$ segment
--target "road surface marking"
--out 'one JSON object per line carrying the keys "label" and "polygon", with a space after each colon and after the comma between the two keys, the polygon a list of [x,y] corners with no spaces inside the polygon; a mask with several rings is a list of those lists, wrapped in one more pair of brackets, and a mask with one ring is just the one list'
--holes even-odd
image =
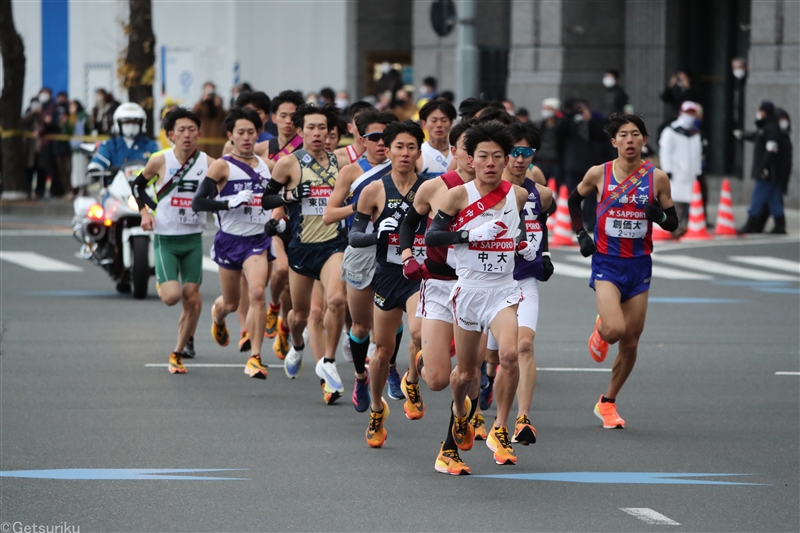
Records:
{"label": "road surface marking", "polygon": [[[707,275],[668,268],[654,265],[652,268],[653,277],[661,279],[684,280],[712,280],[714,277]],[[587,258],[580,256],[568,256],[567,260],[591,265],[591,257]],[[560,268],[561,264],[559,263],[556,269]]]}
{"label": "road surface marking", "polygon": [[219,269],[217,264],[208,256],[203,256],[203,260],[202,269],[205,271],[217,273]]}
{"label": "road surface marking", "polygon": [[72,236],[71,230],[67,229],[63,230],[21,229],[0,229],[0,237],[33,237]]}
{"label": "road surface marking", "polygon": [[681,524],[649,508],[620,508],[620,510],[645,522],[652,525],[668,525],[679,526]]}
{"label": "road surface marking", "polygon": [[0,259],[10,262],[31,270],[42,272],[82,272],[84,268],[50,258],[34,252],[18,252],[0,251]]}
{"label": "road surface marking", "polygon": [[686,255],[657,255],[653,254],[653,261],[660,262],[719,275],[723,275],[760,281],[800,281],[800,278],[783,274],[779,274],[758,270],[729,265],[724,263],[693,257]]}
{"label": "road surface marking", "polygon": [[785,271],[794,274],[800,274],[800,262],[786,259],[768,256],[729,256],[730,260],[770,269]]}
{"label": "road surface marking", "polygon": [[779,371],[774,373],[776,374],[774,375],[785,375],[796,376],[800,376],[800,372],[799,372]]}

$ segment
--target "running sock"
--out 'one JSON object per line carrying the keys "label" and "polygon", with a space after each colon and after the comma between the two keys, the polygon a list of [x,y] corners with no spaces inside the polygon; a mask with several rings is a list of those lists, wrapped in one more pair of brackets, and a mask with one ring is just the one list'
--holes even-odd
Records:
{"label": "running sock", "polygon": [[601,399],[601,403],[615,403],[615,399],[610,399],[606,397],[603,395]]}
{"label": "running sock", "polygon": [[402,323],[397,331],[396,337],[396,341],[394,351],[392,356],[390,360],[390,367],[395,365],[399,349],[402,339],[404,329]]}
{"label": "running sock", "polygon": [[487,379],[488,377],[489,385],[485,388],[489,388],[492,387],[496,376],[489,376],[487,373]]}
{"label": "running sock", "polygon": [[280,331],[285,335],[289,334],[290,332],[288,325],[287,325],[285,320],[280,322]]}
{"label": "running sock", "polygon": [[470,398],[471,404],[471,408],[469,413],[468,414],[468,420],[472,420],[479,403],[479,396],[474,399]]}
{"label": "running sock", "polygon": [[349,334],[351,350],[356,373],[363,374],[366,370],[366,360],[369,348],[369,335],[362,339],[359,338],[352,334],[352,328]]}
{"label": "running sock", "polygon": [[298,347],[298,346],[293,344],[294,349],[297,351],[303,351],[305,347],[305,344],[302,345]]}
{"label": "running sock", "polygon": [[274,313],[279,313],[281,308],[281,305],[280,300],[277,304],[273,304],[271,301],[269,304],[269,309]]}
{"label": "running sock", "polygon": [[453,406],[454,402],[451,401],[450,416],[450,422],[449,420],[447,435],[444,442],[442,450],[457,450],[457,446],[452,435],[452,430],[454,423],[455,417],[453,413]]}
{"label": "running sock", "polygon": [[323,360],[324,363],[335,363],[335,359],[331,358],[324,357]]}

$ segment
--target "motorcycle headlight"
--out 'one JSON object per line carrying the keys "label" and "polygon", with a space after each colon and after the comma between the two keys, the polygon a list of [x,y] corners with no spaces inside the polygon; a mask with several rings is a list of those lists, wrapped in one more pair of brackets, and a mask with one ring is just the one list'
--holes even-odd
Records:
{"label": "motorcycle headlight", "polygon": [[137,204],[133,195],[132,195],[128,197],[127,204],[129,208],[133,211],[137,212],[139,211],[138,204]]}

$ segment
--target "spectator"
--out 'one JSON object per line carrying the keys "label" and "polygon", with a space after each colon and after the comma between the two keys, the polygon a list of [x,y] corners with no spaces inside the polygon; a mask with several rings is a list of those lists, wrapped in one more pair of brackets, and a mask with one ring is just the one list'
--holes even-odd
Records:
{"label": "spectator", "polygon": [[[731,63],[731,68],[734,79],[733,88],[733,98],[731,114],[732,128],[735,130],[743,130],[745,118],[745,90],[748,72],[746,61],[742,58],[734,58]],[[734,159],[732,169],[734,175],[741,178],[743,175],[743,148],[740,143],[736,143],[732,154]]]}
{"label": "spectator", "polygon": [[503,99],[502,103],[507,112],[511,115],[515,115],[515,105],[513,101],[509,99]]}
{"label": "spectator", "polygon": [[[610,142],[601,122],[594,118],[586,101],[581,99],[576,99],[567,106],[568,111],[565,118],[559,124],[558,134],[563,150],[563,162],[562,171],[564,175],[564,180],[570,193],[574,190],[581,181],[590,167],[599,162],[595,153],[595,145],[601,142]],[[588,234],[593,232],[596,219],[596,198],[591,195],[583,203],[583,218],[585,227]]]}
{"label": "spectator", "polygon": [[255,92],[251,85],[247,82],[243,82],[234,86],[231,93],[232,94],[231,99],[229,105],[230,108],[236,107],[235,101],[241,93],[246,92]]}
{"label": "spectator", "polygon": [[[69,140],[55,140],[53,144],[53,151],[60,179],[60,186],[58,189],[66,199],[71,199],[74,195],[72,192],[71,180],[72,168],[72,150]],[[70,103],[66,92],[60,91],[56,97],[56,103],[58,111],[58,115],[59,133],[68,135],[72,134],[68,127]],[[51,190],[54,188],[51,183]]]}
{"label": "spectator", "polygon": [[347,92],[342,90],[337,93],[334,103],[339,110],[340,114],[344,116],[348,107],[350,103],[349,100],[349,96]]}
{"label": "spectator", "polygon": [[523,107],[520,107],[514,114],[514,116],[521,122],[526,123],[530,122],[530,118],[529,113],[527,109]]}
{"label": "spectator", "polygon": [[376,96],[380,97],[388,90],[392,95],[403,86],[401,74],[395,69],[392,66],[387,60],[381,63],[380,68],[382,75],[376,84],[375,91]]}
{"label": "spectator", "polygon": [[[86,188],[90,183],[87,173],[88,157],[80,149],[81,139],[76,139],[69,142],[71,150],[71,163],[70,186],[74,194],[81,195],[86,195]],[[80,137],[86,135],[86,130],[88,126],[88,116],[79,100],[74,100],[69,103],[69,113],[64,130],[67,134]]]}
{"label": "spectator", "polygon": [[[34,175],[40,167],[39,156],[39,149],[38,128],[41,110],[41,105],[37,97],[33,97],[22,119],[22,126],[26,134],[24,146],[25,146],[26,176],[26,190],[28,198],[34,197],[33,186],[33,181]],[[41,197],[44,195],[44,178],[37,179],[37,195]],[[38,192],[38,187],[40,181],[42,185],[41,193]]]}
{"label": "spectator", "polygon": [[393,101],[393,92],[388,90],[380,93],[378,100],[375,105],[376,109],[383,110],[388,110],[391,105]]}
{"label": "spectator", "polygon": [[46,86],[39,92],[39,101],[41,105],[41,112],[39,116],[38,133],[40,141],[40,167],[37,173],[37,181],[36,192],[39,197],[44,197],[46,176],[50,176],[51,184],[50,197],[59,197],[64,193],[58,169],[54,147],[54,141],[46,137],[60,133],[58,107],[52,98],[52,90]]}
{"label": "spectator", "polygon": [[[788,191],[789,180],[791,175],[793,160],[793,146],[791,140],[791,121],[789,115],[785,110],[778,108],[776,111],[781,137],[779,143],[778,153],[777,172],[782,194],[786,195]],[[785,219],[782,220],[780,228],[777,219],[774,227],[772,233],[785,234]]]}
{"label": "spectator", "polygon": [[327,104],[331,104],[335,102],[335,94],[333,90],[329,87],[324,87],[326,88],[321,89],[318,104],[320,107]]}
{"label": "spectator", "polygon": [[[250,109],[257,112],[264,126],[270,118],[271,101],[268,95],[262,91],[255,92],[242,92],[237,98],[235,102],[235,107],[243,109]],[[268,132],[262,131],[257,139],[258,143],[271,140],[274,136]]]}
{"label": "spectator", "polygon": [[196,103],[193,110],[197,114],[201,121],[200,132],[207,142],[204,146],[203,150],[210,156],[216,158],[221,157],[224,143],[218,141],[224,137],[223,130],[223,123],[226,113],[216,93],[215,85],[211,82],[206,82],[203,87],[203,95],[200,101]]}
{"label": "spectator", "polygon": [[547,179],[554,178],[558,187],[564,184],[561,169],[561,146],[559,134],[560,123],[562,119],[560,110],[561,104],[560,100],[556,98],[546,98],[542,103],[539,128],[541,133],[541,145],[533,161],[534,165],[541,169]]}
{"label": "spectator", "polygon": [[437,89],[437,80],[433,77],[429,76],[423,79],[423,84],[419,90],[419,99],[431,100],[437,98],[439,95]]}
{"label": "spectator", "polygon": [[694,182],[702,172],[702,153],[703,149],[701,136],[695,125],[699,107],[694,102],[684,101],[681,107],[681,112],[678,118],[662,131],[659,140],[660,167],[670,177],[672,198],[678,211],[681,224],[674,234],[678,238],[687,231],[686,225],[688,221],[689,207],[692,197]]}
{"label": "spectator", "polygon": [[390,111],[396,115],[401,122],[410,119],[417,113],[417,109],[406,90],[400,89],[395,93],[395,97],[390,106]]}
{"label": "spectator", "polygon": [[111,135],[113,126],[113,114],[116,110],[119,104],[114,98],[112,94],[101,88],[95,92],[95,105],[92,111],[90,119],[90,129],[94,135]]}
{"label": "spectator", "polygon": [[679,115],[681,104],[685,101],[695,101],[695,92],[692,86],[691,76],[687,70],[683,69],[671,77],[667,86],[660,96],[660,99],[671,106],[670,116],[669,120],[672,121]]}
{"label": "spectator", "polygon": [[619,84],[619,72],[615,70],[610,69],[605,72],[602,83],[606,90],[605,95],[603,112],[607,116],[617,113],[623,113],[627,104],[629,98],[627,94]]}
{"label": "spectator", "polygon": [[776,114],[774,104],[769,101],[763,101],[758,109],[756,122],[757,132],[747,133],[738,132],[737,138],[754,141],[753,158],[753,163],[751,175],[755,182],[746,224],[738,232],[743,233],[756,233],[761,231],[758,220],[761,210],[766,206],[775,222],[773,233],[785,233],[785,219],[783,210],[782,197],[783,191],[779,169],[785,168],[786,164],[791,168],[791,152],[785,155],[780,152],[781,144],[785,144]]}
{"label": "spectator", "polygon": [[442,99],[446,100],[452,104],[454,103],[455,97],[454,93],[452,91],[446,90],[441,93],[438,97]]}

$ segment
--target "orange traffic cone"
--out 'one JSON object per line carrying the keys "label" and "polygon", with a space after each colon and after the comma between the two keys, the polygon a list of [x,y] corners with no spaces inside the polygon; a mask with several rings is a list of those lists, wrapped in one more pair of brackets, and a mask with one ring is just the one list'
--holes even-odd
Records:
{"label": "orange traffic cone", "polygon": [[554,195],[556,194],[557,190],[557,186],[555,178],[550,177],[547,183],[547,187],[553,191]]}
{"label": "orange traffic cone", "polygon": [[673,234],[665,230],[657,223],[653,223],[652,238],[653,241],[664,241],[673,239]]}
{"label": "orange traffic cone", "polygon": [[566,186],[562,185],[559,191],[557,202],[557,209],[555,217],[555,227],[552,236],[549,241],[549,246],[570,246],[575,244],[567,200],[568,196],[568,191]]}
{"label": "orange traffic cone", "polygon": [[695,180],[693,188],[689,214],[688,230],[683,236],[683,240],[707,240],[711,238],[708,233],[703,209],[701,188],[699,182]]}
{"label": "orange traffic cone", "polygon": [[737,235],[732,207],[732,201],[730,183],[726,177],[722,182],[722,186],[716,222],[715,236],[730,237]]}
{"label": "orange traffic cone", "polygon": [[[552,216],[548,216],[546,224],[547,230],[549,236],[553,236],[555,231],[556,223],[556,215],[554,212]],[[552,177],[548,182],[548,186],[553,192],[553,201],[557,203],[557,192],[555,180]],[[548,242],[552,242],[552,237],[550,237]]]}

